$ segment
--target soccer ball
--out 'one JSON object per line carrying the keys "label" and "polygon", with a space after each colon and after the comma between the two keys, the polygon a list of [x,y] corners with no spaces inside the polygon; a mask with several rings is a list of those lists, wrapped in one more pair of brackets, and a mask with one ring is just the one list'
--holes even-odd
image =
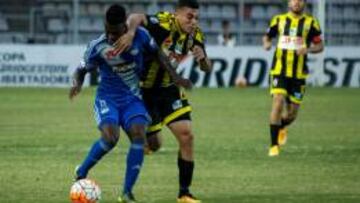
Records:
{"label": "soccer ball", "polygon": [[242,76],[240,76],[236,78],[235,82],[235,86],[238,87],[243,88],[247,86],[248,84],[247,79]]}
{"label": "soccer ball", "polygon": [[100,188],[96,183],[95,181],[88,179],[83,179],[76,181],[72,186],[70,190],[70,198],[72,203],[96,203],[100,200],[101,196],[101,192]]}

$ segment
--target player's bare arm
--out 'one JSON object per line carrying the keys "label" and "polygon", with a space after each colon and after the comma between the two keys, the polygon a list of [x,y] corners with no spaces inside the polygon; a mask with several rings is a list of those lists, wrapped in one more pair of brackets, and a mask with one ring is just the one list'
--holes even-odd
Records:
{"label": "player's bare arm", "polygon": [[147,22],[147,20],[145,14],[141,14],[137,13],[138,14],[132,14],[128,17],[127,21],[128,29],[126,33],[122,36],[114,43],[115,51],[119,53],[121,53],[126,50],[130,47],[133,41],[135,34],[136,30],[140,25],[148,23]]}
{"label": "player's bare arm", "polygon": [[305,47],[303,48],[298,49],[297,52],[298,55],[304,55],[308,53],[315,54],[323,52],[324,48],[324,45],[322,41],[321,42],[314,44],[313,44],[308,48]]}
{"label": "player's bare arm", "polygon": [[210,72],[212,68],[212,64],[209,58],[206,56],[205,51],[201,46],[197,45],[195,45],[192,50],[193,55],[196,61],[200,64],[200,68],[201,70],[206,72]]}
{"label": "player's bare arm", "polygon": [[69,99],[71,100],[77,95],[81,92],[81,90],[87,70],[86,68],[82,67],[82,65],[80,64],[73,75],[73,82],[71,89],[70,87],[69,95]]}
{"label": "player's bare arm", "polygon": [[262,40],[263,44],[263,48],[267,51],[269,51],[271,49],[272,45],[272,41],[270,37],[266,35],[264,36],[263,36]]}
{"label": "player's bare arm", "polygon": [[191,89],[192,88],[192,84],[190,80],[182,78],[175,70],[175,68],[173,68],[169,59],[161,49],[159,49],[156,56],[162,68],[163,68],[167,71],[174,82],[176,86],[181,86],[187,89]]}

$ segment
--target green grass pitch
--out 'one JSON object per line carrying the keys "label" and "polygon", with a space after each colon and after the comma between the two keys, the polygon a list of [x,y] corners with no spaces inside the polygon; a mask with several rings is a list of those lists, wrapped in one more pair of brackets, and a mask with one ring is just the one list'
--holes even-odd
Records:
{"label": "green grass pitch", "polygon": [[[196,156],[196,167],[192,190],[204,203],[283,202],[313,203],[346,202],[360,202],[360,89],[347,89],[309,88],[300,112],[298,120],[289,128],[289,139],[287,145],[283,148],[279,157],[271,158],[267,156],[269,137],[268,121],[270,108],[270,98],[266,89],[249,88],[245,89],[196,89],[187,94],[193,106],[193,124],[195,136]],[[69,202],[68,195],[72,181],[74,167],[82,161],[92,143],[99,135],[93,117],[92,109],[94,94],[94,88],[85,89],[73,102],[67,100],[67,89],[11,88],[0,88],[0,203],[56,203]],[[142,173],[135,190],[135,194],[142,203],[175,203],[178,185],[176,159],[177,145],[174,138],[167,129],[163,131],[164,149],[158,153],[146,157]],[[90,173],[90,177],[98,181],[103,193],[102,203],[115,202],[119,189],[122,185],[128,141],[123,133],[116,149],[106,156]]]}

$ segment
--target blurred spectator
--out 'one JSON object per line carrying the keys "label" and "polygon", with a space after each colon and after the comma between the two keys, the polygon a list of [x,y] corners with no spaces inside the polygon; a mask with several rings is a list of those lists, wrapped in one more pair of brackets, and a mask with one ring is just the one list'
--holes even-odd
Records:
{"label": "blurred spectator", "polygon": [[28,37],[27,42],[27,44],[35,44],[35,38],[33,37]]}
{"label": "blurred spectator", "polygon": [[222,33],[219,34],[217,38],[218,44],[219,45],[229,47],[234,47],[236,44],[236,37],[232,34],[231,33],[230,22],[228,20],[224,20],[223,22],[222,20]]}

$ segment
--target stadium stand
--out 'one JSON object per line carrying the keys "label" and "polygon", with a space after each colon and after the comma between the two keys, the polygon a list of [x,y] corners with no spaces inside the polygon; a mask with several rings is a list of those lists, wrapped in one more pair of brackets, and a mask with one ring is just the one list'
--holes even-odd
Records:
{"label": "stadium stand", "polygon": [[8,27],[7,21],[2,14],[1,12],[0,14],[0,31],[8,31],[9,28]]}
{"label": "stadium stand", "polygon": [[[72,33],[74,24],[73,19],[74,14],[73,9],[73,0],[13,0],[11,1],[0,1],[0,43],[25,43],[29,42],[42,43],[56,43],[60,44],[73,43]],[[232,34],[237,36],[239,45],[259,45],[263,34],[271,17],[279,12],[286,11],[287,7],[283,0],[198,0],[201,4],[200,13],[200,24],[206,35],[208,44],[216,44],[216,36],[221,32],[221,22],[226,19],[230,21]],[[102,30],[103,23],[102,15],[108,6],[113,3],[122,3],[131,12],[141,12],[154,13],[159,10],[174,11],[176,0],[139,0],[135,1],[127,0],[80,0],[78,24],[79,38],[79,43],[84,43],[90,39],[100,34]],[[356,0],[327,0],[326,13],[326,40],[328,45],[360,45],[360,16],[356,14],[360,7],[360,1]],[[314,5],[310,2],[309,11],[316,9]]]}

